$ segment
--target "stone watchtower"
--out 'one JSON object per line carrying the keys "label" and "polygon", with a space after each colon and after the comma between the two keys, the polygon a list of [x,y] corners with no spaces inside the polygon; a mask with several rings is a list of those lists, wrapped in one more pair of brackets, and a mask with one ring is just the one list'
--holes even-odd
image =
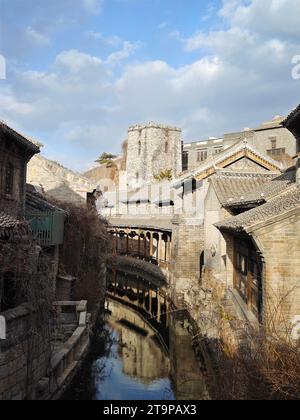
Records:
{"label": "stone watchtower", "polygon": [[155,176],[160,175],[162,171],[171,170],[173,178],[177,176],[182,170],[182,154],[181,129],[175,127],[160,125],[152,122],[144,125],[138,125],[130,127],[128,131],[127,171],[127,183],[130,188],[136,188],[155,181]]}

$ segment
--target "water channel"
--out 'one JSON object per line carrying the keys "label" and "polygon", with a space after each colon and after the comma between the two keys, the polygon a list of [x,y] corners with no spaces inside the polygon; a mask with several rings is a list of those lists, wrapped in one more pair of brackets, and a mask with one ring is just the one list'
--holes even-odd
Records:
{"label": "water channel", "polygon": [[184,315],[170,310],[166,293],[163,287],[156,282],[142,281],[131,276],[119,275],[118,280],[109,283],[108,288],[105,319],[99,322],[95,330],[95,334],[92,340],[91,350],[81,372],[77,376],[62,399],[69,400],[199,400],[206,397],[205,386],[199,363],[195,356],[192,346],[192,339],[186,328],[186,321]]}

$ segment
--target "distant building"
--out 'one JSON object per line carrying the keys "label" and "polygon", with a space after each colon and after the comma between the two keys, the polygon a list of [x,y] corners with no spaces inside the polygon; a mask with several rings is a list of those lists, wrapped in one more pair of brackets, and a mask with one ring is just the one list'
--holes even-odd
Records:
{"label": "distant building", "polygon": [[150,123],[143,125],[138,125],[130,127],[128,131],[127,161],[126,165],[127,177],[127,182],[130,188],[142,187],[146,183],[151,183],[155,181],[155,177],[160,175],[164,171],[169,170],[174,179],[182,170],[182,152],[181,129],[174,127],[161,125],[154,123]]}
{"label": "distant building", "polygon": [[[214,225],[222,232],[226,245],[222,254],[225,270],[220,278],[226,281],[227,288],[231,291],[235,304],[240,307],[240,311],[252,324],[256,320],[264,326],[267,331],[276,334],[292,334],[294,339],[300,339],[299,335],[295,334],[295,330],[300,311],[300,267],[299,263],[300,241],[299,237],[300,227],[299,151],[300,147],[300,107],[299,105],[282,124],[296,137],[295,148],[290,148],[289,153],[296,155],[296,163],[281,175],[269,182],[250,191],[233,197],[222,204],[223,212],[223,220],[218,222]],[[231,212],[231,217],[226,215],[226,211]],[[287,141],[286,148],[290,147]]]}
{"label": "distant building", "polygon": [[240,141],[245,139],[262,154],[268,155],[274,159],[280,161],[286,168],[292,164],[292,159],[295,154],[295,140],[293,136],[282,124],[284,118],[280,117],[275,117],[271,122],[267,122],[254,129],[246,129],[240,132],[230,133],[225,134],[222,138],[210,138],[206,140],[184,144],[183,151],[183,170],[192,170],[196,168],[204,161],[212,156],[225,150]]}

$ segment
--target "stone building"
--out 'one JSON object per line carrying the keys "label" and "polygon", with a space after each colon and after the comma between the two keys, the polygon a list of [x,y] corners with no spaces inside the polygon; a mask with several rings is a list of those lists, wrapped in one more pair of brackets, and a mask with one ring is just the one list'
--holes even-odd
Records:
{"label": "stone building", "polygon": [[[300,224],[300,198],[298,170],[300,157],[296,157],[296,164],[278,177],[267,183],[242,196],[238,196],[227,202],[228,208],[234,216],[226,218],[215,225],[222,233],[226,243],[226,276],[227,288],[232,293],[232,298],[240,312],[246,319],[253,323],[257,322],[262,323],[267,331],[284,335],[291,334],[295,340],[299,338],[297,324],[300,312],[300,269],[299,260],[300,242],[299,238]],[[299,106],[282,124],[294,134],[297,142],[296,149],[299,153],[300,115]]]}
{"label": "stone building", "polygon": [[137,188],[147,183],[155,182],[155,176],[159,176],[162,171],[169,170],[174,179],[182,170],[182,152],[181,129],[174,127],[161,125],[154,123],[150,123],[143,125],[138,125],[130,127],[128,131],[127,164],[126,162],[127,178],[127,183],[130,188]]}
{"label": "stone building", "polygon": [[249,203],[245,203],[245,207],[233,208],[233,197],[239,197],[242,202],[243,197],[258,188],[262,187],[276,177],[275,173],[266,171],[265,173],[245,172],[232,172],[224,170],[217,173],[209,179],[209,186],[204,205],[204,251],[205,251],[203,264],[208,271],[216,277],[225,282],[226,276],[226,243],[219,231],[214,226],[214,224],[232,216],[232,211],[241,212],[251,207]]}
{"label": "stone building", "polygon": [[[199,280],[205,265],[211,266],[215,264],[217,273],[221,276],[224,263],[222,253],[226,247],[221,235],[212,224],[224,217],[221,203],[226,197],[229,201],[234,192],[244,193],[256,185],[264,184],[280,173],[281,164],[269,157],[262,154],[244,140],[221,152],[212,156],[195,170],[185,174],[175,180],[173,184],[178,196],[182,196],[183,211],[173,219],[173,234],[172,239],[173,249],[172,253],[173,261],[172,275],[175,294],[188,303],[191,299],[190,292],[198,290]],[[215,189],[217,182],[218,186],[217,194]]]}
{"label": "stone building", "polygon": [[64,167],[58,163],[47,159],[40,155],[33,157],[28,165],[27,183],[34,185],[39,191],[45,193],[56,200],[66,202],[74,203],[78,205],[86,204],[87,199],[87,194],[91,192],[96,188],[98,184],[80,174],[70,170]]}
{"label": "stone building", "polygon": [[0,210],[8,212],[10,216],[18,217],[24,215],[25,207],[26,182],[27,166],[28,162],[35,154],[39,153],[39,147],[34,144],[8,126],[5,122],[0,122]]}
{"label": "stone building", "polygon": [[227,133],[221,138],[212,137],[206,140],[184,144],[183,155],[183,170],[193,170],[203,162],[212,156],[221,152],[242,140],[247,139],[248,143],[261,153],[281,162],[286,168],[292,164],[292,159],[295,153],[295,143],[293,135],[283,125],[283,117],[276,117],[271,121],[265,123],[254,129],[245,129],[244,131],[232,133]]}
{"label": "stone building", "polygon": [[277,173],[282,169],[282,164],[269,156],[262,154],[245,139],[218,153],[213,155],[205,161],[194,170],[184,173],[173,182],[173,187],[182,192],[184,213],[190,217],[195,217],[204,219],[204,207],[205,199],[209,186],[209,179],[214,175],[224,171],[229,173],[241,173],[245,174],[250,173],[264,174],[269,171]]}
{"label": "stone building", "polygon": [[[39,152],[39,148],[25,137],[2,122],[0,128],[1,168],[0,191],[0,311],[1,321],[5,320],[5,334],[0,337],[0,400],[50,399],[58,395],[65,382],[72,376],[78,367],[78,361],[87,348],[89,341],[88,329],[86,323],[87,309],[85,302],[71,302],[55,303],[56,281],[58,270],[58,247],[63,243],[65,214],[61,209],[51,203],[31,186],[26,186],[26,176],[28,160],[35,154]],[[74,319],[65,334],[63,311],[66,304],[69,317],[71,313]],[[53,324],[54,313],[58,314]]]}

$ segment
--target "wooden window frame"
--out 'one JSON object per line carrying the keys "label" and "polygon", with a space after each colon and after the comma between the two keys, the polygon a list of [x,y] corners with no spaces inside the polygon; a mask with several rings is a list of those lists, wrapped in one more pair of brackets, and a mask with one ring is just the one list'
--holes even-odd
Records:
{"label": "wooden window frame", "polygon": [[14,192],[14,186],[15,174],[15,170],[14,165],[10,162],[6,164],[5,179],[5,195],[9,197],[13,196]]}
{"label": "wooden window frame", "polygon": [[234,252],[234,287],[237,291],[246,305],[248,310],[256,316],[261,323],[262,317],[263,291],[262,287],[263,277],[263,265],[254,247],[249,246],[251,245],[235,239]]}

